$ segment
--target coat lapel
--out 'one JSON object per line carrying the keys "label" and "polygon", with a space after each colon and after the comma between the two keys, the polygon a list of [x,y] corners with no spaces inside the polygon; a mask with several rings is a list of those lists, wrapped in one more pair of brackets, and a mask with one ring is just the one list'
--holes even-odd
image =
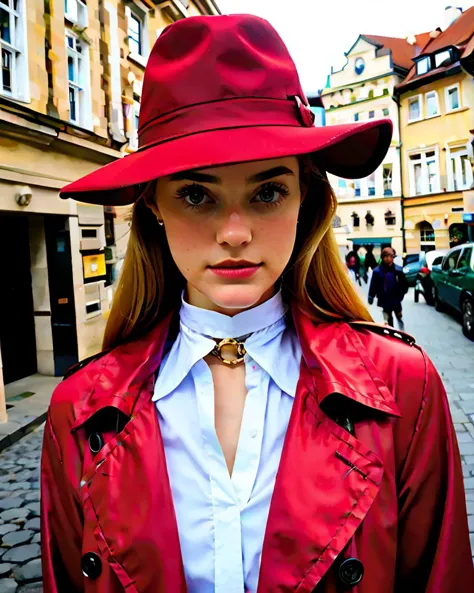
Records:
{"label": "coat lapel", "polygon": [[312,321],[295,309],[293,316],[303,352],[299,382],[272,499],[263,548],[258,593],[311,593],[346,546],[369,510],[379,491],[384,469],[382,461],[360,441],[329,418],[319,406],[331,393],[338,393],[358,403],[394,416],[399,414],[394,398],[379,375],[355,332],[346,324],[331,323],[315,326]]}

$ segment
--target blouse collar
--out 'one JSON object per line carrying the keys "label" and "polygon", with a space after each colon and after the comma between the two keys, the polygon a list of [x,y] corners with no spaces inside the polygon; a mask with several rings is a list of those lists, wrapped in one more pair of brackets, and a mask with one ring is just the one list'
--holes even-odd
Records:
{"label": "blouse collar", "polygon": [[286,325],[285,317],[288,307],[284,304],[280,291],[274,297],[252,309],[244,311],[232,317],[190,305],[183,300],[180,312],[180,331],[168,355],[163,360],[155,386],[153,401],[161,399],[176,389],[196,363],[210,353],[215,345],[214,338],[232,337],[237,338],[251,334],[245,341],[246,352],[267,372],[283,391],[293,396],[296,387],[287,368],[288,361],[281,361],[282,340],[288,340],[284,336]]}
{"label": "blouse collar", "polygon": [[283,302],[280,290],[272,298],[253,308],[246,310],[231,317],[217,312],[204,309],[194,306],[186,302],[183,293],[180,315],[181,324],[187,328],[201,335],[216,338],[235,338],[248,335],[266,328],[272,325],[285,316],[288,308]]}

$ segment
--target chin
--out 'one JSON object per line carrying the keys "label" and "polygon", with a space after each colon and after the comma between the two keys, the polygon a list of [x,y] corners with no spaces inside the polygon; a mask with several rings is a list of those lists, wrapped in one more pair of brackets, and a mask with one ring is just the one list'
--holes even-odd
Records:
{"label": "chin", "polygon": [[242,310],[250,308],[262,301],[268,299],[267,292],[272,296],[273,292],[273,286],[270,291],[269,288],[256,285],[246,284],[239,285],[233,284],[213,287],[208,291],[206,296],[219,308],[231,310]]}

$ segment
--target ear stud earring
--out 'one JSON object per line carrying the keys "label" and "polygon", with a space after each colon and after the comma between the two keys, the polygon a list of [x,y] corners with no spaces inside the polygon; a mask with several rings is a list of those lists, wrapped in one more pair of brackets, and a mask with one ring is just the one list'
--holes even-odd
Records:
{"label": "ear stud earring", "polygon": [[159,219],[156,220],[158,220],[158,224],[161,226],[164,226],[164,224],[163,220]]}

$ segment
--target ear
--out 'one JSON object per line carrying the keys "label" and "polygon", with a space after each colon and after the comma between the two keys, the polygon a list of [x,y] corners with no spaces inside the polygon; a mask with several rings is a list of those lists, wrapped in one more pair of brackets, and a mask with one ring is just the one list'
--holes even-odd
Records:
{"label": "ear", "polygon": [[153,213],[157,218],[159,220],[161,220],[161,217],[159,209],[156,200],[156,196],[154,191],[150,191],[152,192],[146,192],[144,196],[143,195],[143,199],[146,205]]}

